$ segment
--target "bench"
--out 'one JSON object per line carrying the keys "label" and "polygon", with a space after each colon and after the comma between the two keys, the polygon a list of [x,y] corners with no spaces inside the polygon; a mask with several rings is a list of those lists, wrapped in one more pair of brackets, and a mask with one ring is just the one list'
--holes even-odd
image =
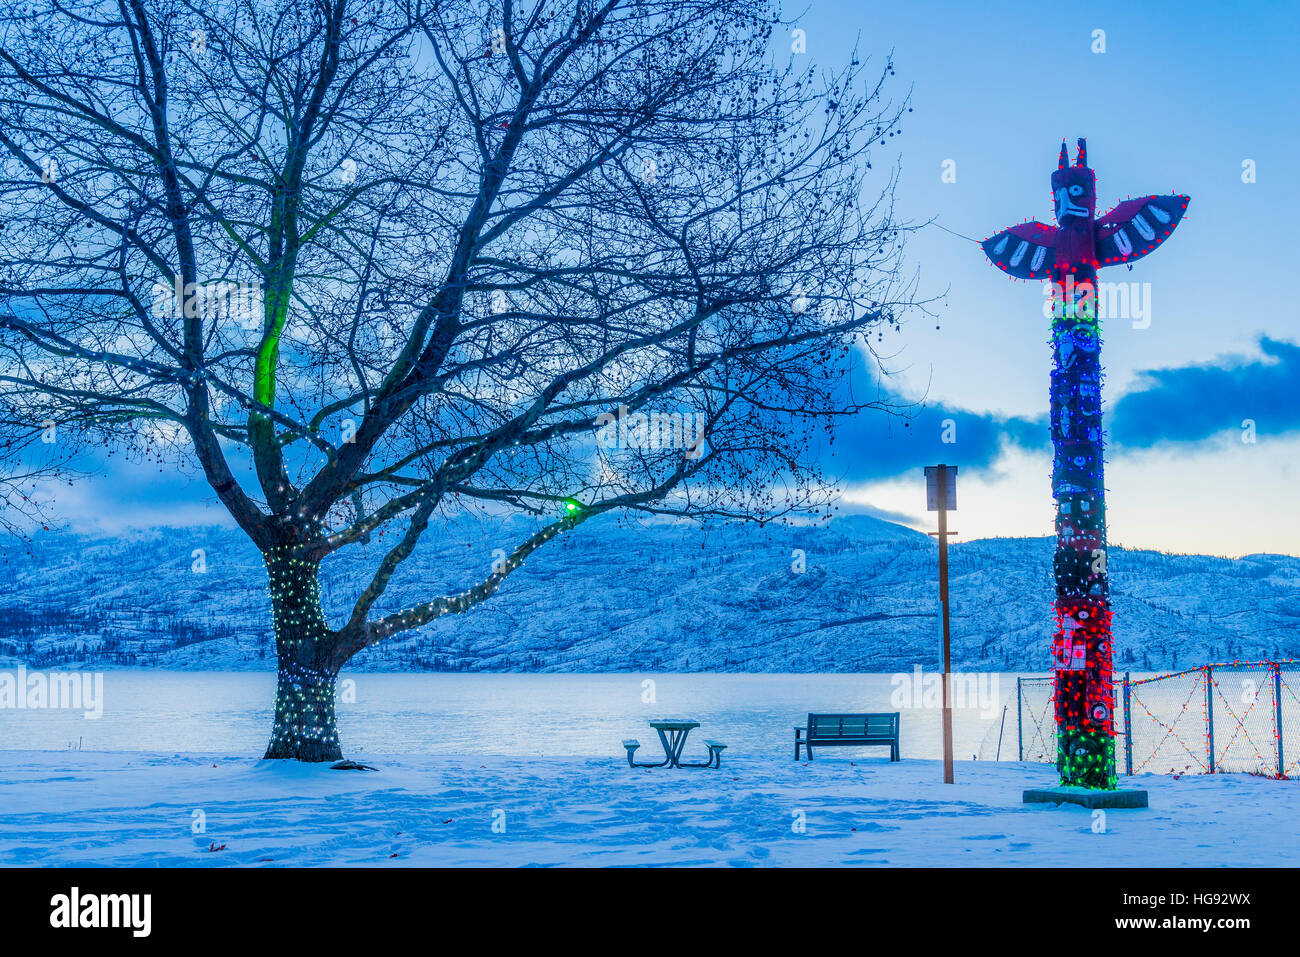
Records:
{"label": "bench", "polygon": [[813,759],[813,746],[890,746],[890,761],[900,761],[899,748],[900,712],[888,713],[858,713],[830,714],[808,713],[806,727],[795,726],[795,759],[799,761],[801,748],[805,749],[809,760]]}
{"label": "bench", "polygon": [[721,753],[728,745],[718,741],[705,739],[705,743],[709,753],[709,763],[714,768],[720,768]]}
{"label": "bench", "polygon": [[[708,751],[708,760],[703,764],[677,763],[678,767],[687,767],[720,768],[721,752],[726,749],[727,744],[714,740],[704,740]],[[641,764],[634,761],[634,755],[641,743],[635,739],[624,739],[621,744],[625,749],[629,765],[633,767],[658,767],[671,762],[667,760],[661,764]]]}

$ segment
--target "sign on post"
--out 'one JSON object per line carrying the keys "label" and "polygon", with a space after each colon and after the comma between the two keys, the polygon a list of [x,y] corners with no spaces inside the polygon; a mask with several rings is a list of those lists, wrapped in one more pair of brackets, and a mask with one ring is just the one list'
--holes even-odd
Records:
{"label": "sign on post", "polygon": [[927,486],[927,511],[936,511],[940,509],[938,492],[939,486],[939,471],[943,471],[945,477],[944,506],[947,510],[956,510],[956,475],[958,470],[957,466],[928,466],[924,468]]}

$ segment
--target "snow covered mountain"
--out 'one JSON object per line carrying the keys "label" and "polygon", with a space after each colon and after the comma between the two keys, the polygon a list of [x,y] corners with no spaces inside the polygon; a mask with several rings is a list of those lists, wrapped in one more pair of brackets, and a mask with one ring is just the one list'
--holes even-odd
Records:
{"label": "snow covered mountain", "polygon": [[[937,664],[936,544],[924,534],[867,516],[853,516],[819,527],[629,525],[598,519],[538,551],[485,605],[368,650],[350,666],[362,670],[561,671],[893,671]],[[273,665],[264,574],[257,551],[235,529],[164,529],[112,538],[49,533],[37,539],[30,552],[19,544],[0,547],[0,665],[22,662],[35,667],[129,665],[183,669],[270,669]],[[1113,548],[1110,553],[1118,667],[1139,670],[1174,668],[1221,660],[1300,656],[1300,558],[1259,554],[1235,560]],[[1045,539],[982,539],[951,547],[953,666],[965,670],[1047,670],[1050,626],[1052,541]],[[393,581],[379,611],[395,610],[479,581],[529,530],[518,520],[503,524],[453,524],[432,531]],[[342,617],[386,547],[378,539],[360,551],[331,557],[321,572],[327,610],[335,621]]]}

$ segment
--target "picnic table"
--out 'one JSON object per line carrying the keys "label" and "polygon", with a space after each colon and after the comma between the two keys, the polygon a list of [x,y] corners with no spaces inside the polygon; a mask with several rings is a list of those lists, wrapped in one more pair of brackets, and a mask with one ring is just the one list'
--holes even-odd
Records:
{"label": "picnic table", "polygon": [[709,758],[703,763],[681,761],[681,755],[690,731],[700,727],[700,722],[688,719],[661,719],[649,721],[650,726],[657,732],[666,757],[662,762],[635,762],[634,753],[640,746],[640,742],[634,739],[623,740],[629,766],[641,768],[716,768],[720,766],[720,756],[726,745],[717,741],[705,740]]}

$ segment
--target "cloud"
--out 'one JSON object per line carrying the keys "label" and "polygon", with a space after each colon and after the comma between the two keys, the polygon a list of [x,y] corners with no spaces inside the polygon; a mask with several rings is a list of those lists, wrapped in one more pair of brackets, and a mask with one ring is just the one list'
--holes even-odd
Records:
{"label": "cloud", "polygon": [[920,520],[916,514],[887,509],[876,506],[867,501],[857,501],[851,495],[846,497],[841,501],[838,514],[843,516],[862,515],[897,524],[909,526],[918,524]]}
{"label": "cloud", "polygon": [[[1208,363],[1142,371],[1134,388],[1107,404],[1108,447],[1114,454],[1161,445],[1184,446],[1188,451],[1224,431],[1243,428],[1243,419],[1253,420],[1260,435],[1279,435],[1300,430],[1300,344],[1262,336],[1259,340],[1260,358],[1223,355]],[[967,409],[947,402],[915,400],[893,391],[889,380],[873,376],[857,364],[846,378],[844,396],[874,396],[893,403],[910,403],[906,419],[871,409],[841,424],[827,466],[831,474],[856,482],[891,479],[939,462],[955,463],[967,474],[992,469],[1010,446],[1032,451],[1046,450],[1050,439],[1047,413],[1031,418]]]}
{"label": "cloud", "polygon": [[1034,449],[1046,449],[1049,438],[1047,418],[1033,419],[972,410],[941,401],[918,400],[898,393],[889,381],[873,375],[856,361],[844,383],[841,399],[862,402],[875,397],[900,407],[901,416],[871,409],[838,424],[835,444],[827,450],[825,464],[831,475],[855,482],[889,479],[942,462],[958,464],[966,473],[992,468],[1008,444]]}
{"label": "cloud", "polygon": [[79,456],[76,464],[86,473],[71,480],[55,480],[39,484],[35,497],[48,507],[55,525],[66,525],[77,530],[116,534],[130,528],[179,527],[226,524],[232,521],[200,474],[196,470],[129,459],[122,455],[109,456],[100,451],[88,451]]}
{"label": "cloud", "polygon": [[[1241,427],[1242,419],[1253,419],[1261,436],[1300,431],[1300,344],[1261,336],[1259,357],[1221,356],[1205,364],[1142,371],[1135,387],[1106,406],[1111,457],[1160,445],[1196,451],[1215,435]],[[882,378],[858,360],[843,381],[841,402],[879,400],[903,406],[904,417],[872,409],[839,423],[834,445],[820,447],[821,462],[831,477],[859,485],[920,473],[924,465],[944,462],[960,466],[963,476],[993,472],[1007,451],[1016,448],[1046,455],[1050,448],[1046,408],[1039,417],[1010,416],[902,394],[889,378]],[[50,483],[39,496],[53,503],[57,521],[109,530],[138,526],[216,524],[229,520],[197,470],[139,461],[138,457],[88,450],[80,464],[95,475],[72,483]],[[908,517],[860,502],[850,508],[894,522]],[[232,468],[247,475],[247,457],[232,452]]]}
{"label": "cloud", "polygon": [[1208,364],[1142,371],[1139,387],[1120,397],[1111,410],[1108,424],[1113,447],[1142,449],[1169,443],[1196,443],[1228,430],[1242,428],[1243,419],[1253,419],[1260,434],[1280,434],[1300,430],[1300,344],[1261,336],[1258,344],[1263,357],[1221,356]]}

